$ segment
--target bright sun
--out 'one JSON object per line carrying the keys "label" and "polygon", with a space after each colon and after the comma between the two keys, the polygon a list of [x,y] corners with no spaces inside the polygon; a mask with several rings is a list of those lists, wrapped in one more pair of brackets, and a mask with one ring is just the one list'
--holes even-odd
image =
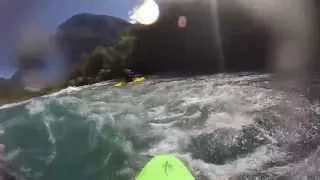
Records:
{"label": "bright sun", "polygon": [[148,25],[152,24],[156,22],[158,18],[160,13],[159,11],[159,7],[155,1],[153,0],[144,0],[144,2],[133,10],[132,15],[131,13],[130,18],[132,23],[136,23],[137,22],[141,24]]}

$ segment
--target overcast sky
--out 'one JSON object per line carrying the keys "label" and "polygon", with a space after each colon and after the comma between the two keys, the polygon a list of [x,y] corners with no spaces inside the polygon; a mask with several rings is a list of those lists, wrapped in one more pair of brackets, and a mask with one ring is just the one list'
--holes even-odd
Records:
{"label": "overcast sky", "polygon": [[86,12],[98,14],[103,14],[115,16],[128,20],[128,11],[132,9],[138,2],[138,0],[0,0],[0,22],[1,26],[0,33],[0,77],[5,76],[10,76],[14,70],[12,67],[13,61],[13,53],[12,51],[17,44],[14,44],[19,36],[19,33],[25,29],[26,25],[30,26],[34,26],[45,33],[52,33],[56,31],[57,26],[70,17],[78,13]]}

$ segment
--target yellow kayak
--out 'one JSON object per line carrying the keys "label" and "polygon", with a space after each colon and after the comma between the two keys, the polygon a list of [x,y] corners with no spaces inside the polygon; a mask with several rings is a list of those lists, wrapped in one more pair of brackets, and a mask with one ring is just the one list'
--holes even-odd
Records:
{"label": "yellow kayak", "polygon": [[[134,78],[132,82],[130,82],[130,83],[137,84],[145,81],[145,77],[138,77]],[[124,87],[128,85],[129,83],[128,83],[124,81],[121,81],[119,82],[113,86],[117,87]]]}
{"label": "yellow kayak", "polygon": [[145,81],[145,77],[137,77],[136,78],[135,77],[133,81],[131,82],[136,83],[144,82]]}
{"label": "yellow kayak", "polygon": [[127,85],[127,83],[123,81],[121,81],[113,86],[118,87],[123,87]]}

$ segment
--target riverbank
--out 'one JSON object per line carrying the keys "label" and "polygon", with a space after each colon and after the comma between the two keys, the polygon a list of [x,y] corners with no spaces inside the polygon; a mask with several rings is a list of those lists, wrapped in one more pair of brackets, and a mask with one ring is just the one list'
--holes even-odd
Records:
{"label": "riverbank", "polygon": [[13,97],[0,97],[0,106],[2,106],[6,104],[16,103],[22,101],[23,101],[36,97],[41,96],[46,94],[44,93],[39,93],[37,94],[29,95],[25,95]]}
{"label": "riverbank", "polygon": [[23,101],[37,97],[52,93],[56,92],[62,89],[63,88],[54,88],[50,89],[44,89],[40,91],[34,92],[28,91],[26,90],[20,94],[8,95],[2,96],[4,95],[0,95],[0,106],[7,104],[15,103]]}

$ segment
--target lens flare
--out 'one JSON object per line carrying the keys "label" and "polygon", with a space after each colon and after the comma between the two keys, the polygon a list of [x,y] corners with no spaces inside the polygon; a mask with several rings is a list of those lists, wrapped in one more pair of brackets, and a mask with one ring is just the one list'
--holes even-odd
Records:
{"label": "lens flare", "polygon": [[178,21],[177,23],[179,28],[186,28],[187,24],[187,20],[186,16],[179,16]]}
{"label": "lens flare", "polygon": [[138,23],[146,25],[150,25],[154,23],[158,20],[160,13],[158,4],[153,0],[144,0],[142,4],[136,7],[132,12],[130,16],[130,19],[132,23]]}

